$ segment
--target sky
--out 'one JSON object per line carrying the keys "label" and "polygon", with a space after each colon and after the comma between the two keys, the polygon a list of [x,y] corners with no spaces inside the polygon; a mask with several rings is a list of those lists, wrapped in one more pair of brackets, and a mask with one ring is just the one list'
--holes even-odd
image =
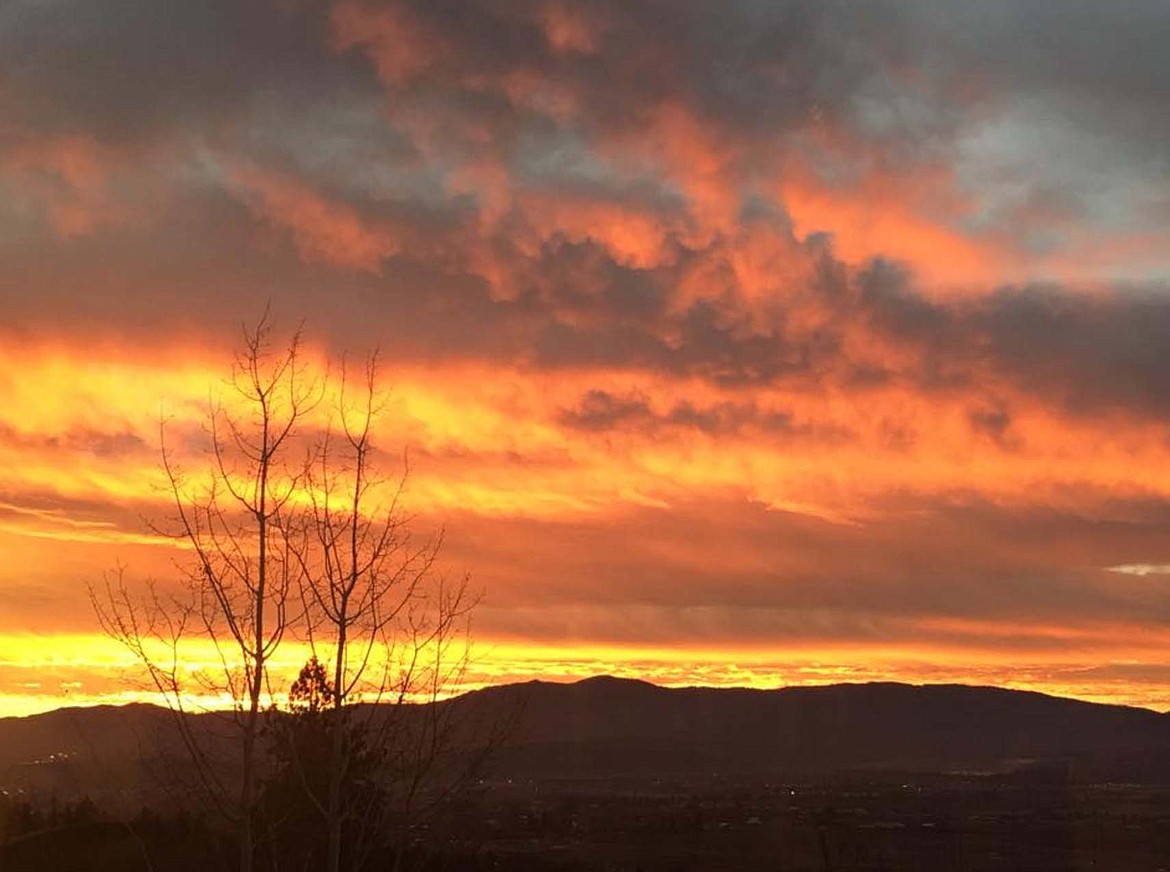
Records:
{"label": "sky", "polygon": [[421,530],[445,529],[443,565],[483,593],[474,618],[477,681],[564,679],[605,672],[664,683],[762,686],[876,680],[996,684],[1170,710],[1170,7],[1162,0],[643,1],[639,0],[207,0],[10,0],[0,5],[0,715],[132,698],[126,656],[100,634],[86,590],[119,565],[133,578],[172,578],[185,555],[150,530],[168,510],[159,470],[160,426],[197,429],[229,369],[241,330],[266,311],[286,331],[301,323],[314,360],[380,351],[388,394],[377,437],[387,460],[410,456],[407,502]]}

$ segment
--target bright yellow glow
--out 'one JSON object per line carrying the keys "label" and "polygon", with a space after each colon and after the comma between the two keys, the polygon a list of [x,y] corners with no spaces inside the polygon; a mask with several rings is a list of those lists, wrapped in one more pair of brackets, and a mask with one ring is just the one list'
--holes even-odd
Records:
{"label": "bright yellow glow", "polygon": [[[872,681],[983,684],[1072,696],[1089,700],[1170,709],[1170,695],[1159,681],[1142,682],[1091,674],[1072,635],[1069,649],[1021,664],[1019,651],[990,652],[968,643],[951,646],[865,645],[845,643],[807,647],[653,647],[575,643],[562,646],[480,638],[474,643],[466,672],[444,688],[443,697],[503,682],[538,680],[565,682],[602,674],[646,680],[664,686],[752,687],[757,689]],[[88,705],[141,701],[163,704],[164,698],[147,686],[133,656],[104,636],[80,635],[50,636],[0,635],[0,716],[18,716],[68,705]],[[1154,633],[1117,650],[1102,664],[1128,669],[1161,662],[1169,633]],[[310,654],[308,647],[290,642],[272,665],[277,701]],[[183,668],[189,673],[203,667],[214,674],[219,665],[210,646],[194,644]],[[231,701],[193,690],[183,698],[189,709],[223,706]]]}

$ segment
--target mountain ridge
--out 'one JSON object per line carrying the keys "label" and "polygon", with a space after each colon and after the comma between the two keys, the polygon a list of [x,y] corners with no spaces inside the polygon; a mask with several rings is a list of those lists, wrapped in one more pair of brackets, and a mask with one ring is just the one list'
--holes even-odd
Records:
{"label": "mountain ridge", "polygon": [[[1005,773],[1039,767],[1085,782],[1117,781],[1170,784],[1170,715],[1139,707],[1089,702],[1034,691],[971,685],[876,682],[778,688],[662,687],[645,681],[600,675],[567,684],[540,680],[481,688],[438,703],[458,727],[452,738],[458,753],[492,741],[487,775],[504,779],[695,778],[820,778],[850,773],[983,771]],[[67,707],[38,715],[0,719],[0,787],[15,780],[44,790],[68,783],[75,792],[111,781],[109,773],[134,773],[151,768],[151,742],[174,737],[170,711],[148,702],[121,706]],[[124,778],[133,788],[146,778],[140,774]],[[426,709],[421,706],[405,708],[404,718]]]}
{"label": "mountain ridge", "polygon": [[[891,681],[841,682],[811,685],[789,685],[767,688],[732,685],[660,685],[644,679],[630,678],[603,673],[571,681],[552,681],[535,677],[526,681],[484,686],[451,697],[446,702],[478,695],[509,691],[532,686],[554,688],[621,686],[649,688],[658,691],[674,693],[758,694],[756,695],[819,693],[849,688],[887,688],[892,689],[977,691],[1055,700],[1102,709],[1119,709],[1170,717],[1170,712],[1132,704],[1102,702],[1034,690],[982,684],[968,684],[952,682],[922,683]],[[65,705],[47,711],[21,715],[0,716],[0,724],[23,721],[28,722],[67,713],[149,711],[164,713],[171,711],[167,706],[150,702],[137,701],[126,703],[101,703],[90,705]],[[205,712],[187,712],[188,716],[199,716]]]}

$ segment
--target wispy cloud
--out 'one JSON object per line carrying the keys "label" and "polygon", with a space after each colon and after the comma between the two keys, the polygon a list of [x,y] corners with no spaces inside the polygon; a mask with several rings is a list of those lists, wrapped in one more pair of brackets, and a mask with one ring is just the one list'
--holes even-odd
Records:
{"label": "wispy cloud", "polygon": [[1136,564],[1126,564],[1108,567],[1108,571],[1127,575],[1131,575],[1140,577],[1170,575],[1170,564],[1153,564],[1140,563]]}

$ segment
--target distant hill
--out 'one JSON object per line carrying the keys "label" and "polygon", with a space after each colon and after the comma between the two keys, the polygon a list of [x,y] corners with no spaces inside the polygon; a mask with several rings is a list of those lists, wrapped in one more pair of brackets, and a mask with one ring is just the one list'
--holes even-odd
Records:
{"label": "distant hill", "polygon": [[137,753],[141,741],[171,728],[171,715],[166,709],[146,704],[130,704],[122,706],[68,707],[33,716],[0,718],[0,768],[43,761],[55,755],[66,755],[66,759],[96,753],[120,756]]}
{"label": "distant hill", "polygon": [[1049,766],[1065,768],[1074,779],[1170,783],[1170,716],[1143,709],[1091,703],[1034,693],[985,687],[880,683],[761,690],[697,688],[666,689],[643,682],[600,677],[566,685],[537,682],[486,689],[453,702],[468,707],[480,696],[480,709],[521,712],[497,757],[497,767],[532,776],[559,777],[630,775],[643,776],[721,774],[730,777],[780,775],[808,777],[857,771],[944,772],[1003,772]]}
{"label": "distant hill", "polygon": [[[1095,704],[1034,693],[983,687],[881,683],[763,690],[695,688],[668,689],[637,681],[600,677],[569,684],[534,682],[483,689],[439,704],[460,728],[460,741],[471,749],[495,734],[498,746],[491,757],[490,773],[500,777],[553,779],[703,777],[736,779],[805,778],[884,773],[999,773],[1058,770],[1077,780],[1170,783],[1170,716],[1143,709]],[[131,796],[150,781],[154,750],[175,737],[170,713],[151,705],[60,710],[30,717],[0,719],[0,787]]]}

